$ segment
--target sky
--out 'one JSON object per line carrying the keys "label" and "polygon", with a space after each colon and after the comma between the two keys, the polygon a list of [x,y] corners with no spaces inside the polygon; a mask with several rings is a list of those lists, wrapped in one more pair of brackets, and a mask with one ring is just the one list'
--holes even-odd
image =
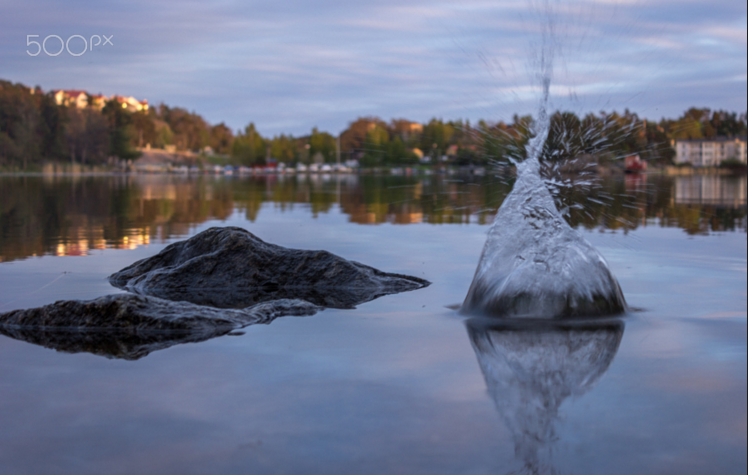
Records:
{"label": "sky", "polygon": [[[678,116],[693,106],[744,112],[747,108],[747,5],[739,0],[462,0],[374,0],[366,3],[347,0],[202,1],[0,0],[0,79],[45,89],[84,89],[91,93],[117,94],[185,108],[199,113],[212,124],[224,122],[235,131],[253,121],[262,134],[307,134],[315,126],[337,135],[358,117],[405,118],[425,123],[429,118],[510,121],[514,114],[531,114],[538,106],[538,60],[542,38],[551,19],[554,59],[551,107],[580,114],[628,109],[650,119]],[[35,54],[46,37],[45,49]]]}

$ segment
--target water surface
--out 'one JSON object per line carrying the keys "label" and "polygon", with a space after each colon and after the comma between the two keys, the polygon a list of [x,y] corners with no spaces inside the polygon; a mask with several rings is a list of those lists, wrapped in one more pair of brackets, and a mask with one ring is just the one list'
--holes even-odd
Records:
{"label": "water surface", "polygon": [[413,177],[335,176],[230,178],[149,176],[137,177],[0,177],[0,311],[44,305],[60,299],[87,299],[118,292],[105,281],[107,275],[211,226],[241,226],[269,242],[301,249],[324,249],[383,270],[422,277],[434,282],[428,289],[378,299],[353,310],[327,310],[312,317],[286,318],[246,329],[246,334],[175,346],[133,362],[82,353],[68,355],[0,335],[0,466],[9,474],[311,473],[494,474],[527,473],[624,474],[734,474],[746,472],[746,178],[624,176],[605,180],[599,193],[616,198],[609,202],[580,194],[564,198],[586,204],[568,217],[607,258],[631,306],[642,310],[594,327],[508,328],[462,318],[447,307],[465,299],[493,214],[511,188],[511,179],[435,175]]}

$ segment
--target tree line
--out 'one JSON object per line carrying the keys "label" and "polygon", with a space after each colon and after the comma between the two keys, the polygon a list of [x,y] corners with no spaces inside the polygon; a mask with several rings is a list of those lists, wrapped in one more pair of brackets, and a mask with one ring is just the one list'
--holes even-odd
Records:
{"label": "tree line", "polygon": [[[447,162],[459,165],[479,164],[510,159],[522,159],[533,121],[531,116],[514,116],[511,122],[465,121],[445,121],[435,118],[423,125],[404,119],[385,121],[376,117],[358,118],[338,137],[314,128],[310,134],[299,137],[283,134],[272,137],[261,135],[253,123],[235,132],[224,123],[212,126],[197,113],[162,104],[142,111],[131,112],[113,98],[101,107],[78,108],[74,106],[58,105],[52,93],[0,80],[0,167],[23,170],[52,161],[95,165],[137,158],[140,149],[146,146],[215,155],[234,165],[264,165],[270,160],[288,163],[333,163],[339,160],[357,159],[363,166],[398,166],[429,162]],[[746,135],[746,115],[728,111],[691,108],[678,118],[651,122],[630,111],[593,114],[580,117],[570,112],[559,112],[552,115],[550,136],[544,152],[544,159],[557,160],[587,154],[605,160],[636,153],[653,162],[669,164],[674,156],[670,141],[680,139],[707,139],[719,137],[742,137]]]}

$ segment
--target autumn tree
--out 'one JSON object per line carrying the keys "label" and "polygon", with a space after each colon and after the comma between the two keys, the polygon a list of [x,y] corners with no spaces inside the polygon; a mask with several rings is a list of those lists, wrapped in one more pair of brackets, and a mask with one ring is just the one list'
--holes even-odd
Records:
{"label": "autumn tree", "polygon": [[90,108],[83,109],[67,108],[67,123],[65,134],[70,161],[74,163],[77,161],[84,164],[104,163],[109,155],[110,143],[110,132],[106,118],[97,110]]}
{"label": "autumn tree", "polygon": [[220,154],[229,154],[232,152],[234,137],[232,130],[222,122],[222,123],[212,127],[210,133],[210,139],[209,143],[214,152]]}
{"label": "autumn tree", "polygon": [[132,114],[133,136],[132,138],[134,146],[142,148],[149,144],[154,146],[158,140],[158,135],[155,120],[155,116],[147,111],[139,111]]}

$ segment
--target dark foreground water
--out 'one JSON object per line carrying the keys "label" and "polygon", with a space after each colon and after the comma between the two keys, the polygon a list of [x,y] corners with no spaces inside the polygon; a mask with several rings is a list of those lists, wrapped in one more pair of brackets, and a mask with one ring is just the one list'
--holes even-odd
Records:
{"label": "dark foreground water", "polygon": [[316,177],[243,179],[152,177],[48,178],[0,178],[0,311],[44,305],[60,299],[88,299],[116,292],[104,277],[181,239],[213,226],[240,225],[267,241],[294,248],[327,250],[386,271],[422,276],[434,284],[425,290],[381,298],[352,310],[327,310],[312,317],[279,319],[267,326],[251,326],[243,334],[160,350],[134,362],[85,353],[71,354],[0,336],[0,474],[495,474],[526,473],[593,474],[740,474],[746,473],[746,317],[746,178],[687,177],[683,178],[630,177],[607,180],[596,193],[566,196],[566,203],[583,202],[585,209],[573,209],[569,220],[606,256],[631,306],[641,310],[602,325],[547,328],[507,327],[467,320],[448,308],[465,299],[493,213],[511,187],[492,177]]}

